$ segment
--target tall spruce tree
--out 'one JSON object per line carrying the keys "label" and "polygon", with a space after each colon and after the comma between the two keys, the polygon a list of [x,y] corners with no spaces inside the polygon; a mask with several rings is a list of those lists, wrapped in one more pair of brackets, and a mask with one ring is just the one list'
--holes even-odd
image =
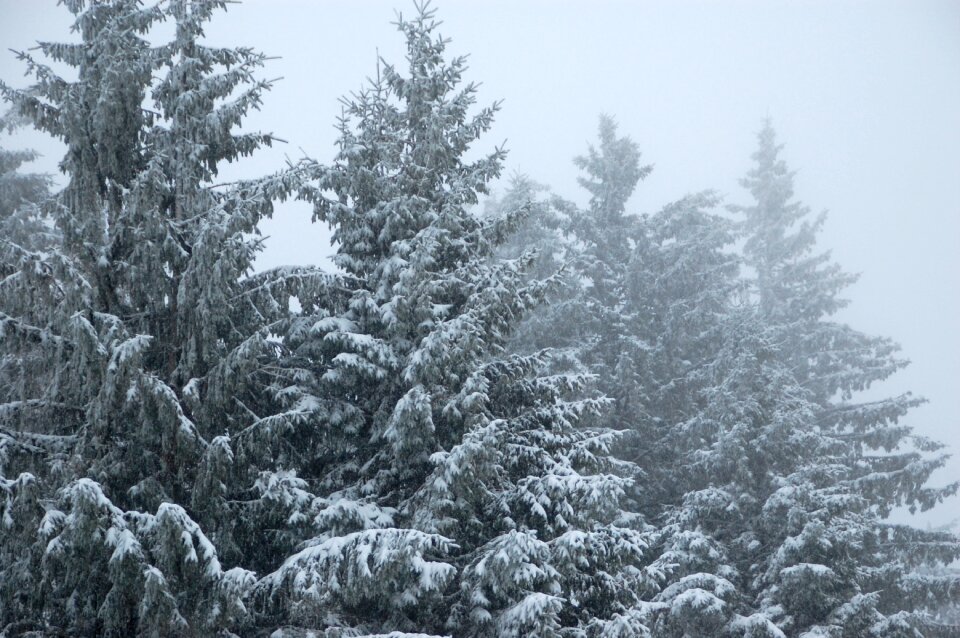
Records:
{"label": "tall spruce tree", "polygon": [[[464,58],[444,59],[446,40],[438,37],[432,10],[421,5],[416,16],[397,25],[407,39],[407,74],[384,62],[373,84],[345,102],[338,155],[332,167],[318,167],[316,216],[331,223],[349,295],[294,320],[284,336],[292,384],[281,389],[292,405],[310,406],[319,442],[315,461],[290,477],[289,502],[303,504],[292,518],[309,520],[314,537],[261,584],[269,610],[330,635],[400,631],[469,636],[645,635],[646,604],[640,599],[653,577],[646,570],[646,533],[618,508],[633,469],[606,456],[616,434],[577,428],[580,417],[603,406],[600,400],[577,397],[587,380],[581,375],[542,376],[546,353],[511,355],[503,345],[521,316],[542,297],[544,282],[528,277],[529,258],[490,260],[519,215],[482,219],[469,211],[501,168],[502,150],[470,162],[463,158],[473,142],[490,127],[496,106],[470,115],[476,87],[462,84]],[[297,499],[293,488],[317,497]]]}
{"label": "tall spruce tree", "polygon": [[[220,558],[236,566],[254,554],[261,534],[252,515],[270,506],[251,498],[259,456],[235,468],[230,436],[272,403],[260,378],[276,355],[269,338],[269,323],[286,315],[286,272],[248,277],[257,248],[256,222],[271,210],[271,199],[287,194],[295,178],[291,173],[219,188],[213,185],[219,163],[245,156],[272,139],[267,135],[234,132],[250,109],[257,108],[268,85],[252,77],[265,58],[252,50],[208,47],[201,42],[203,26],[225,2],[179,0],[145,8],[135,0],[65,3],[74,16],[78,43],[41,43],[42,54],[76,70],[76,80],[66,80],[29,54],[20,55],[37,82],[28,92],[2,86],[3,96],[38,128],[63,141],[68,150],[61,164],[69,182],[49,210],[62,240],[47,251],[20,244],[17,271],[4,280],[3,355],[33,346],[51,380],[0,410],[6,416],[16,407],[17,421],[2,424],[16,451],[4,464],[4,528],[1,581],[12,588],[0,600],[0,620],[8,633],[91,635],[218,635],[238,630],[250,622],[245,600],[255,576],[239,566],[227,570]],[[153,25],[169,18],[175,25],[174,40],[156,47],[146,41]],[[248,530],[246,536],[234,534],[239,514]]]}
{"label": "tall spruce tree", "polygon": [[[715,212],[719,200],[709,192],[690,195],[649,216],[630,215],[625,205],[637,181],[651,170],[640,167],[637,146],[628,138],[617,138],[610,118],[601,118],[600,145],[577,163],[588,173],[580,182],[592,193],[590,205],[585,211],[570,206],[569,244],[578,252],[573,262],[583,288],[571,304],[580,311],[565,313],[578,321],[572,345],[587,368],[599,377],[603,391],[614,399],[613,408],[602,418],[632,433],[617,449],[617,455],[640,466],[642,477],[629,492],[632,509],[656,526],[655,564],[661,576],[657,593],[648,609],[654,635],[719,635],[735,618],[735,585],[727,579],[733,574],[719,544],[698,527],[681,523],[690,494],[714,480],[700,458],[715,439],[716,426],[708,412],[716,408],[717,392],[725,371],[722,355],[739,289],[739,259],[729,249],[735,238],[735,227]],[[550,334],[564,335],[560,328]]]}
{"label": "tall spruce tree", "polygon": [[[667,527],[680,560],[699,557],[699,569],[720,577],[710,594],[662,619],[664,635],[684,635],[708,622],[712,631],[755,636],[906,636],[955,635],[956,631],[937,614],[956,592],[956,579],[918,575],[915,566],[953,561],[960,550],[955,536],[886,523],[884,519],[895,505],[929,508],[957,488],[931,489],[924,484],[943,458],[928,456],[941,446],[917,436],[897,421],[917,402],[908,396],[867,403],[855,402],[854,394],[903,366],[890,340],[871,338],[827,318],[844,303],[835,295],[852,280],[822,255],[813,255],[816,230],[823,219],[806,223],[807,208],[793,201],[792,175],[779,157],[769,122],[760,133],[756,165],[744,182],[756,199],[753,206],[735,209],[745,213],[745,262],[754,269],[752,304],[731,311],[713,370],[714,380],[704,396],[708,408],[699,418],[701,431],[708,434],[702,449],[690,455],[689,471],[701,475],[702,486],[689,491]],[[699,550],[692,553],[688,538],[696,539]]]}
{"label": "tall spruce tree", "polygon": [[802,386],[813,406],[815,425],[835,442],[833,457],[843,458],[843,470],[833,469],[833,482],[863,500],[859,506],[868,520],[870,535],[881,545],[884,561],[865,560],[858,577],[866,580],[863,587],[875,597],[879,617],[906,611],[924,635],[935,635],[940,629],[928,613],[956,595],[956,580],[916,577],[915,566],[954,560],[960,553],[959,539],[943,532],[927,534],[913,528],[883,522],[894,506],[927,510],[957,491],[958,483],[939,488],[926,485],[932,472],[943,465],[942,445],[914,434],[900,420],[921,401],[908,394],[869,402],[858,401],[855,395],[908,364],[895,356],[900,347],[887,338],[869,336],[829,318],[848,302],[838,294],[856,278],[842,272],[826,253],[815,253],[816,236],[826,216],[810,219],[809,209],[793,199],[793,175],[781,158],[771,122],[766,121],[759,134],[754,167],[742,183],[753,195],[754,205],[738,209],[744,215],[747,232],[745,259],[756,271],[754,287],[761,316],[778,340],[778,357]]}
{"label": "tall spruce tree", "polygon": [[[20,168],[39,157],[35,152],[27,150],[10,150],[0,147],[0,308],[6,317],[19,316],[32,305],[24,287],[17,284],[21,271],[29,267],[29,259],[38,251],[53,249],[61,239],[43,217],[42,206],[50,196],[51,180],[48,175],[21,172]],[[4,352],[0,364],[0,404],[6,406],[2,423],[6,429],[19,422],[25,412],[23,401],[35,397],[44,383],[46,366],[33,343],[21,343],[22,349],[10,349]],[[0,118],[0,133],[15,130],[18,118],[8,114]],[[18,445],[11,434],[0,434],[4,441],[0,449],[5,450],[7,445]],[[0,450],[0,474],[7,454]]]}
{"label": "tall spruce tree", "polygon": [[733,224],[714,212],[720,201],[714,194],[704,191],[669,204],[655,214],[641,217],[626,272],[623,307],[625,339],[634,344],[631,356],[620,363],[615,375],[619,389],[618,411],[636,434],[621,454],[641,466],[646,478],[634,492],[639,509],[652,521],[661,521],[666,511],[679,503],[687,489],[698,483],[692,472],[677,471],[689,463],[689,454],[700,449],[709,436],[701,430],[700,416],[708,406],[703,394],[715,383],[710,371],[721,351],[727,316],[741,286],[738,279],[739,259],[730,249],[735,237]]}
{"label": "tall spruce tree", "polygon": [[567,319],[577,332],[571,336],[579,351],[578,360],[585,369],[598,376],[598,390],[615,400],[613,418],[627,426],[619,409],[624,389],[618,378],[618,372],[634,358],[643,344],[633,338],[625,324],[630,321],[626,304],[627,269],[637,240],[640,218],[626,210],[626,204],[639,182],[652,171],[652,165],[640,165],[640,154],[637,144],[628,137],[618,137],[616,124],[610,116],[600,116],[598,145],[589,147],[587,155],[576,157],[575,163],[585,174],[577,180],[591,195],[585,211],[569,205],[566,212],[570,220],[568,231],[579,246],[576,256],[574,270],[582,285]]}
{"label": "tall spruce tree", "polygon": [[[50,178],[45,175],[20,172],[21,167],[37,157],[33,151],[12,151],[0,147],[0,314],[0,342],[5,343],[0,353],[0,518],[0,533],[5,537],[0,546],[0,597],[1,623],[5,624],[22,613],[24,600],[36,586],[35,576],[28,569],[31,558],[24,550],[29,547],[36,533],[36,519],[28,514],[24,517],[19,509],[28,499],[22,494],[31,490],[31,475],[17,470],[30,469],[36,472],[43,459],[42,441],[45,430],[36,426],[30,415],[38,409],[45,388],[52,380],[39,333],[32,339],[15,340],[7,331],[10,320],[28,314],[34,303],[31,285],[23,280],[36,276],[37,252],[55,247],[59,240],[55,231],[46,224],[40,208],[50,195]],[[13,129],[16,117],[0,117],[0,130]],[[56,417],[56,407],[46,409],[46,418]]]}

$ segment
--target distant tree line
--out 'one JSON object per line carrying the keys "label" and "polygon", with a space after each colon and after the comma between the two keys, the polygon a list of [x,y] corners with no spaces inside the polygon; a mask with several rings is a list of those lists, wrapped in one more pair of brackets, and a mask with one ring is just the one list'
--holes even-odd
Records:
{"label": "distant tree line", "polygon": [[[769,121],[760,130],[742,206],[725,207],[713,192],[691,193],[647,216],[630,211],[630,196],[651,170],[611,117],[601,116],[597,141],[576,162],[589,203],[581,208],[521,175],[496,196],[488,192],[504,166],[505,150],[467,153],[491,126],[499,105],[478,109],[463,57],[448,57],[430,6],[397,23],[408,51],[402,68],[382,60],[375,79],[345,101],[335,156],[329,164],[307,158],[264,177],[217,185],[217,169],[275,141],[239,128],[271,86],[256,76],[266,60],[257,50],[206,45],[203,28],[228,3],[223,0],[63,0],[75,19],[76,43],[40,43],[39,52],[18,54],[34,82],[27,90],[0,85],[10,110],[4,126],[27,123],[64,143],[66,187],[54,191],[49,177],[22,172],[33,153],[0,150],[0,636],[544,637],[903,637],[960,636],[960,577],[942,568],[960,557],[958,536],[889,522],[893,507],[929,510],[958,489],[926,485],[945,457],[939,444],[914,434],[902,419],[923,400],[909,395],[866,402],[859,393],[906,365],[892,340],[869,336],[831,318],[846,303],[841,292],[855,280],[815,246],[822,219],[794,198],[793,181]],[[313,203],[313,220],[331,225],[336,248],[333,273],[305,265],[254,272],[260,222],[288,197]],[[175,26],[169,42],[150,41],[160,21]],[[63,79],[49,62],[72,67],[76,79]]]}

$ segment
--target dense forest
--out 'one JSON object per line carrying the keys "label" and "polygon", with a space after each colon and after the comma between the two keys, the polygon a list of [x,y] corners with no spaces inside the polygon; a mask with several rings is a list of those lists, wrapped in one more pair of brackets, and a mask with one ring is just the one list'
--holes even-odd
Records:
{"label": "dense forest", "polygon": [[[33,83],[25,89],[0,82],[5,128],[32,126],[63,142],[65,187],[28,170],[32,152],[0,149],[0,636],[634,637],[855,638],[960,636],[960,576],[948,566],[960,557],[960,537],[891,522],[892,509],[929,510],[958,489],[929,487],[928,477],[945,462],[941,444],[915,434],[903,419],[923,400],[911,394],[867,401],[861,393],[906,365],[895,341],[865,334],[834,319],[853,280],[816,243],[823,220],[800,201],[770,120],[762,122],[737,206],[708,191],[684,195],[651,215],[634,214],[629,199],[652,169],[612,116],[600,116],[596,140],[575,160],[589,203],[578,206],[521,174],[500,182],[506,150],[485,140],[500,105],[480,106],[463,57],[450,56],[430,5],[397,22],[407,59],[381,61],[362,90],[345,97],[332,160],[304,158],[258,178],[221,184],[218,169],[276,141],[241,127],[272,86],[259,76],[266,55],[249,48],[209,46],[203,28],[229,5],[225,0],[64,0],[75,19],[75,39],[18,54]],[[263,242],[257,227],[284,200],[305,200],[334,233],[334,270],[305,266],[254,270]],[[172,37],[155,41],[162,22]]]}

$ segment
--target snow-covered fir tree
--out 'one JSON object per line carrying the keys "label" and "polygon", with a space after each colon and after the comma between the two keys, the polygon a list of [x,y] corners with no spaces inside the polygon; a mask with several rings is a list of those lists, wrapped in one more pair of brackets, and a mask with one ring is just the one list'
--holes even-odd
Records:
{"label": "snow-covered fir tree", "polygon": [[925,485],[932,471],[944,462],[931,454],[941,446],[914,435],[898,421],[917,402],[908,396],[865,403],[855,401],[855,393],[902,367],[889,340],[872,338],[828,319],[842,304],[836,294],[851,280],[823,255],[814,255],[815,232],[822,219],[806,223],[807,208],[793,201],[792,175],[779,157],[769,123],[761,130],[755,164],[744,183],[756,200],[753,206],[734,209],[745,213],[745,261],[753,270],[751,303],[729,311],[719,351],[710,368],[713,380],[701,394],[705,407],[694,423],[704,439],[701,450],[692,449],[682,470],[701,481],[701,487],[689,491],[667,521],[666,531],[676,563],[688,563],[692,580],[704,581],[694,597],[673,600],[670,614],[662,618],[664,635],[693,635],[698,632],[756,636],[908,636],[956,635],[957,629],[939,615],[957,594],[956,578],[920,574],[915,567],[950,562],[960,554],[955,535],[923,531],[883,521],[895,505],[930,508],[957,488],[931,488]]}
{"label": "snow-covered fir tree", "polygon": [[683,423],[693,418],[702,405],[696,391],[708,382],[703,371],[717,356],[724,317],[741,284],[737,280],[739,260],[729,249],[735,238],[733,225],[712,211],[720,204],[716,196],[708,192],[690,195],[668,205],[653,215],[635,215],[625,207],[639,181],[652,171],[650,166],[641,166],[638,145],[628,137],[618,137],[614,120],[606,115],[600,119],[599,143],[575,161],[585,172],[579,183],[592,194],[588,208],[582,210],[568,202],[557,201],[566,236],[556,249],[563,249],[579,286],[555,305],[564,309],[552,316],[552,323],[540,338],[549,345],[577,353],[574,358],[600,378],[602,386],[615,402],[603,417],[634,433],[619,450],[621,455],[639,463],[646,474],[636,493],[647,516],[655,517],[682,495],[684,482],[675,474],[676,454],[696,444],[697,434],[684,431]]}
{"label": "snow-covered fir tree", "polygon": [[581,415],[602,408],[602,401],[579,397],[589,379],[579,375],[543,376],[547,353],[511,354],[502,347],[514,326],[542,296],[546,283],[529,277],[530,256],[495,261],[490,258],[524,209],[505,217],[479,218],[470,210],[501,168],[502,150],[469,162],[464,157],[474,141],[490,127],[496,106],[471,113],[476,87],[463,83],[464,58],[445,59],[446,40],[438,37],[432,10],[422,5],[414,17],[397,24],[407,40],[407,72],[384,62],[372,84],[345,103],[337,159],[331,167],[317,167],[316,216],[332,224],[347,294],[336,303],[317,304],[292,323],[284,335],[291,384],[281,390],[292,406],[308,407],[318,439],[314,461],[284,479],[291,521],[308,520],[313,537],[260,585],[269,612],[333,636],[398,631],[464,636],[645,635],[646,605],[642,600],[654,577],[646,571],[646,532],[618,505],[634,469],[607,456],[616,433],[577,428]]}
{"label": "snow-covered fir tree", "polygon": [[[29,150],[10,150],[0,147],[0,283],[0,308],[6,317],[20,316],[30,307],[29,286],[17,285],[18,272],[26,266],[22,261],[37,251],[52,249],[60,242],[56,230],[44,221],[42,206],[50,196],[51,180],[48,175],[21,172],[21,168],[37,158],[37,154]],[[18,402],[37,395],[44,382],[46,366],[33,341],[27,341],[4,351],[0,366],[0,402],[7,407],[2,418],[3,427],[8,428],[18,421],[24,404]],[[11,132],[16,128],[16,118],[9,114],[0,118],[0,133]],[[4,435],[1,451],[7,445],[17,445],[11,435]],[[0,451],[0,475],[2,471],[4,452]]]}
{"label": "snow-covered fir tree", "polygon": [[700,449],[706,439],[698,429],[698,417],[707,406],[702,393],[714,384],[710,372],[722,348],[726,317],[741,285],[738,279],[739,259],[729,248],[734,240],[734,226],[714,211],[720,202],[714,194],[706,192],[688,196],[665,206],[655,214],[640,218],[632,252],[626,268],[622,306],[624,341],[632,344],[632,353],[612,372],[619,391],[617,412],[635,433],[620,455],[639,464],[644,472],[644,479],[634,492],[637,506],[650,520],[660,520],[668,509],[677,504],[696,479],[683,469],[691,451]]}
{"label": "snow-covered fir tree", "polygon": [[564,212],[569,219],[567,231],[576,247],[573,270],[581,284],[574,300],[564,313],[571,328],[564,331],[557,325],[555,333],[572,341],[565,346],[576,348],[579,364],[598,377],[598,388],[607,396],[615,400],[613,418],[621,425],[630,425],[619,420],[624,388],[617,379],[618,373],[636,357],[642,344],[632,338],[626,325],[630,320],[626,301],[627,271],[639,231],[640,218],[626,210],[626,204],[639,182],[652,171],[652,166],[639,164],[641,155],[636,143],[628,137],[618,137],[616,122],[607,115],[600,117],[597,146],[589,147],[587,155],[577,157],[574,162],[584,172],[577,182],[590,193],[589,205],[583,210],[568,204]]}
{"label": "snow-covered fir tree", "polygon": [[[29,499],[20,496],[32,488],[30,471],[41,474],[44,458],[37,439],[41,440],[46,430],[37,426],[31,414],[43,409],[45,419],[56,418],[57,409],[51,406],[43,408],[39,405],[44,389],[52,379],[47,363],[40,333],[33,333],[32,338],[18,339],[8,333],[9,322],[30,312],[34,300],[29,279],[38,260],[33,258],[36,252],[56,247],[59,239],[43,218],[40,208],[50,195],[50,178],[45,175],[21,172],[21,168],[37,157],[33,151],[15,151],[0,147],[0,314],[0,414],[0,501],[3,514],[0,525],[5,540],[0,545],[0,594],[1,623],[5,624],[16,618],[35,587],[35,576],[29,570],[30,557],[25,551],[35,538],[37,520],[28,513],[14,510],[14,499],[21,505]],[[0,131],[13,130],[16,117],[0,117]]]}
{"label": "snow-covered fir tree", "polygon": [[[890,376],[908,362],[895,356],[900,347],[887,338],[869,336],[830,318],[848,302],[838,295],[856,278],[842,272],[827,253],[816,253],[816,235],[826,216],[811,218],[809,209],[793,199],[793,175],[781,158],[772,125],[767,120],[759,133],[754,167],[742,182],[754,198],[752,205],[736,209],[743,214],[746,228],[745,262],[755,270],[754,289],[761,318],[777,345],[776,359],[787,368],[803,389],[813,411],[813,428],[827,438],[829,448],[818,461],[819,470],[805,481],[805,489],[828,489],[831,497],[846,491],[855,499],[847,515],[862,515],[863,544],[880,546],[876,554],[860,551],[856,573],[840,576],[856,594],[871,597],[856,611],[860,623],[872,616],[879,627],[913,624],[923,635],[936,635],[941,630],[926,612],[956,598],[959,583],[954,579],[920,578],[913,570],[918,565],[934,565],[960,557],[960,539],[943,532],[926,533],[909,527],[883,522],[893,507],[927,510],[957,490],[957,483],[939,488],[926,485],[932,472],[943,465],[942,445],[913,434],[910,427],[900,421],[922,400],[906,395],[865,402],[857,399],[857,393]],[[799,551],[782,568],[786,570],[804,559]],[[795,524],[791,539],[807,535]],[[808,587],[818,582],[813,577],[801,586]],[[806,525],[817,525],[815,515]]]}
{"label": "snow-covered fir tree", "polygon": [[[49,208],[58,236],[57,245],[4,244],[18,256],[14,271],[3,280],[3,357],[30,348],[48,372],[42,387],[28,387],[20,398],[3,397],[4,467],[2,583],[17,592],[1,597],[0,619],[7,633],[90,635],[222,635],[249,624],[245,600],[255,578],[240,565],[259,548],[258,512],[269,510],[254,490],[258,458],[232,448],[230,434],[248,426],[271,402],[263,378],[276,351],[268,339],[271,322],[287,315],[285,280],[275,272],[248,278],[258,245],[256,222],[271,211],[271,199],[287,194],[296,176],[287,173],[219,188],[213,185],[219,163],[244,157],[272,139],[268,135],[235,133],[244,116],[258,105],[268,85],[252,77],[265,58],[254,50],[208,47],[202,43],[203,26],[225,2],[178,0],[144,8],[137,0],[64,3],[75,16],[76,43],[41,43],[45,57],[75,69],[76,79],[65,79],[30,54],[20,54],[37,83],[25,92],[2,85],[3,96],[38,128],[61,140],[68,149],[61,166],[69,182]],[[161,19],[175,24],[174,40],[152,47],[146,37]]]}
{"label": "snow-covered fir tree", "polygon": [[[64,143],[65,188],[53,193],[49,177],[24,172],[34,153],[0,149],[0,636],[429,636],[874,638],[960,635],[956,534],[890,523],[893,508],[930,509],[958,488],[926,485],[943,460],[940,444],[916,435],[903,421],[921,400],[909,395],[865,402],[861,393],[906,365],[892,340],[868,336],[834,319],[852,278],[815,247],[823,220],[793,198],[793,180],[767,121],[745,185],[753,199],[735,222],[716,213],[718,198],[708,192],[687,196],[650,215],[631,214],[626,202],[646,174],[637,145],[602,116],[597,144],[577,160],[590,203],[580,208],[521,176],[481,215],[475,209],[501,171],[503,150],[479,156],[473,146],[491,126],[498,106],[476,109],[476,86],[464,82],[465,59],[449,59],[432,10],[426,3],[397,25],[406,40],[406,67],[382,62],[368,87],[344,100],[336,159],[328,166],[307,160],[271,176],[217,185],[219,168],[274,142],[270,134],[239,131],[270,85],[256,77],[267,58],[252,49],[208,46],[203,29],[228,0],[63,0],[75,20],[75,42],[39,44],[39,54],[18,54],[34,83],[25,90],[0,84],[11,111],[0,127],[27,122]],[[316,219],[333,226],[338,273],[294,266],[253,274],[258,222],[290,194],[312,201]]]}
{"label": "snow-covered fir tree", "polygon": [[618,457],[637,464],[643,475],[628,492],[631,509],[657,527],[653,552],[660,578],[656,595],[648,610],[654,635],[719,635],[728,629],[733,619],[734,585],[725,579],[732,572],[708,536],[676,523],[677,511],[683,511],[686,497],[712,479],[708,472],[697,471],[697,462],[714,433],[704,413],[715,407],[713,393],[726,370],[721,360],[733,305],[743,284],[738,281],[739,258],[729,250],[736,237],[733,224],[714,212],[720,201],[708,192],[686,196],[652,215],[631,215],[625,205],[637,182],[651,170],[640,167],[638,146],[628,138],[618,138],[610,118],[601,118],[600,145],[577,162],[588,174],[580,181],[592,194],[590,205],[585,211],[568,204],[568,241],[581,288],[567,303],[565,315],[578,317],[573,330],[557,327],[548,334],[568,341],[562,345],[577,354],[576,359],[597,375],[614,405],[601,419],[631,432],[617,449]]}
{"label": "snow-covered fir tree", "polygon": [[[43,223],[41,206],[50,195],[51,177],[44,174],[22,172],[22,168],[38,158],[38,154],[31,150],[11,150],[0,146],[0,221],[3,225],[1,235],[9,244],[9,250],[15,250],[13,244],[32,250],[47,248],[57,243],[56,231]],[[0,117],[0,135],[12,133],[26,123],[12,112]],[[11,269],[16,262],[16,256],[10,252],[4,263]]]}
{"label": "snow-covered fir tree", "polygon": [[564,267],[564,246],[562,232],[566,220],[557,209],[556,198],[549,196],[549,188],[525,175],[517,174],[510,177],[506,188],[501,195],[491,195],[484,202],[484,216],[494,218],[515,215],[522,210],[522,216],[518,219],[516,228],[496,249],[496,256],[502,259],[519,259],[526,253],[532,253],[534,261],[527,274],[532,279],[547,280]]}

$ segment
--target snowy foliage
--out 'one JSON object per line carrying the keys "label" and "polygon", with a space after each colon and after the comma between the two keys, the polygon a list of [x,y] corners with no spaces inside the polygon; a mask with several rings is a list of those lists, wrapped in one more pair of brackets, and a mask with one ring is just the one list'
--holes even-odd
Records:
{"label": "snowy foliage", "polygon": [[[422,7],[414,19],[397,23],[407,40],[408,74],[383,61],[373,83],[346,102],[337,159],[331,167],[317,165],[315,182],[304,191],[315,201],[316,216],[332,224],[345,293],[290,321],[285,337],[290,384],[276,389],[289,405],[303,408],[319,444],[302,477],[316,487],[316,499],[305,508],[317,536],[262,583],[281,612],[305,622],[362,631],[423,630],[460,635],[524,635],[586,627],[596,619],[630,608],[647,546],[642,530],[619,524],[619,501],[630,482],[631,469],[606,459],[615,433],[577,429],[579,419],[603,406],[585,393],[589,379],[579,375],[544,375],[548,354],[510,355],[504,343],[525,313],[541,301],[549,284],[531,275],[529,258],[491,259],[507,232],[528,209],[522,201],[506,216],[477,217],[469,210],[500,170],[501,150],[467,163],[462,156],[491,123],[496,106],[470,114],[476,87],[461,84],[464,58],[444,59],[446,41],[436,36],[432,11]],[[596,574],[602,555],[606,574]]]}
{"label": "snowy foliage", "polygon": [[[65,143],[65,187],[54,193],[48,177],[21,172],[32,152],[0,150],[0,636],[251,636],[348,638],[732,636],[750,638],[950,636],[960,634],[957,535],[889,523],[893,507],[930,509],[958,488],[927,485],[943,461],[940,444],[915,435],[903,420],[921,400],[908,395],[865,403],[859,394],[906,365],[890,339],[871,337],[832,319],[852,278],[815,247],[820,218],[793,199],[793,179],[767,122],[745,185],[754,201],[725,214],[713,192],[690,194],[649,215],[631,212],[630,196],[652,168],[641,164],[639,147],[604,115],[597,144],[576,161],[590,203],[580,208],[520,175],[480,215],[477,210],[503,169],[504,149],[478,155],[473,146],[491,128],[498,104],[479,109],[463,56],[450,58],[432,9],[424,4],[396,24],[406,44],[406,67],[380,60],[373,80],[344,101],[336,153],[331,164],[306,159],[270,176],[217,185],[218,168],[276,140],[242,127],[271,85],[257,77],[268,58],[252,49],[208,46],[203,30],[227,1],[69,0],[77,42],[40,44],[38,53],[17,54],[35,84],[23,90],[0,84],[11,111],[1,125],[28,123]],[[254,273],[260,221],[288,196],[312,202],[314,219],[332,226],[337,273],[302,265]],[[161,21],[173,26],[171,40],[156,38]]]}
{"label": "snowy foliage", "polygon": [[[253,577],[221,566],[220,553],[234,565],[256,545],[259,532],[243,538],[230,503],[252,488],[259,459],[237,471],[228,433],[251,423],[245,403],[271,404],[265,385],[253,380],[276,356],[265,337],[271,323],[286,316],[288,290],[279,283],[253,288],[247,276],[259,245],[255,225],[297,182],[294,172],[223,188],[213,185],[218,163],[246,156],[271,137],[234,131],[269,86],[252,78],[265,57],[247,49],[216,49],[201,44],[203,26],[224,3],[180,0],[148,7],[132,0],[65,3],[75,17],[78,43],[42,43],[39,50],[47,59],[74,68],[76,80],[65,80],[30,54],[19,55],[37,82],[27,91],[0,86],[16,113],[65,143],[66,188],[39,208],[53,223],[4,210],[3,224],[21,224],[3,245],[3,373],[18,376],[2,398],[4,475],[8,506],[3,509],[21,544],[3,564],[4,582],[18,583],[20,594],[4,598],[2,623],[49,633],[169,635],[231,631],[250,622],[245,602]],[[175,24],[174,40],[152,46],[146,38],[154,24],[165,19]],[[3,191],[26,201],[31,191],[22,184]],[[29,237],[23,230],[28,221],[49,231]]]}

